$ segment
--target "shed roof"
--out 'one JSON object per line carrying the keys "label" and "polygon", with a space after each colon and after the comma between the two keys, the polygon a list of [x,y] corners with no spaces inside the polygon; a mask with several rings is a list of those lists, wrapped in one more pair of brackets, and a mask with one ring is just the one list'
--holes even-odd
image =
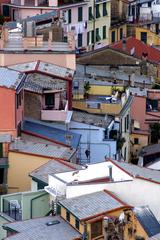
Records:
{"label": "shed roof", "polygon": [[[14,235],[6,238],[8,240],[23,240],[21,239],[30,240],[58,240],[71,240],[77,238],[78,238],[82,235],[77,231],[70,225],[60,217],[58,216],[53,217],[49,216],[50,217],[47,217],[32,219],[24,221],[19,221],[7,224],[4,225],[5,229],[9,229],[17,232],[18,233]],[[55,225],[47,226],[46,223],[56,220],[57,220],[61,223]]]}
{"label": "shed roof", "polygon": [[69,162],[65,163],[67,162],[61,161],[52,160],[50,161],[36,169],[29,174],[32,177],[45,183],[46,184],[48,184],[48,175],[59,173],[71,171],[78,169],[79,170],[83,168],[79,165]]}
{"label": "shed roof", "polygon": [[101,192],[96,192],[89,194],[81,196],[68,199],[65,199],[59,202],[63,206],[76,217],[80,220],[92,218],[98,215],[100,215],[104,213],[105,212],[111,211],[121,207],[126,206],[119,200],[118,200],[108,193],[104,191],[99,191]]}

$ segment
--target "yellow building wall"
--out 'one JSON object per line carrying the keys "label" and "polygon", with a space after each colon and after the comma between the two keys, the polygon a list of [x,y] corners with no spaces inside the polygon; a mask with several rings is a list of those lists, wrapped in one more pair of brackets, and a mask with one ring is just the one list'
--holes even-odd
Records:
{"label": "yellow building wall", "polygon": [[146,32],[147,34],[147,44],[152,45],[152,44],[155,45],[160,45],[160,37],[158,35],[151,31],[145,28],[138,28],[137,26],[135,33],[136,31],[136,39],[141,40],[141,32]]}
{"label": "yellow building wall", "polygon": [[118,115],[120,112],[122,108],[121,104],[110,104],[102,103],[100,104],[100,108],[97,109],[93,108],[89,108],[87,107],[87,103],[84,101],[82,101],[78,100],[80,101],[73,100],[72,107],[76,109],[83,110],[90,113],[101,114],[109,114]]}
{"label": "yellow building wall", "polygon": [[127,25],[125,24],[122,25],[113,27],[110,29],[109,43],[111,44],[112,42],[112,32],[116,31],[115,32],[115,42],[122,40],[120,38],[120,30],[122,27],[123,31],[123,36],[127,36]]}
{"label": "yellow building wall", "polygon": [[[124,232],[124,240],[135,240],[136,238],[136,236],[142,237],[146,240],[148,239],[148,237],[146,233],[137,219],[133,213],[131,215],[131,221],[126,224],[125,223]],[[131,229],[131,234],[129,234],[129,230],[127,229]]]}
{"label": "yellow building wall", "polygon": [[[95,25],[95,29],[97,28],[102,29],[103,26],[106,26],[106,39],[101,39],[99,42],[103,43],[107,45],[109,44],[109,32],[111,21],[111,2],[109,1],[107,1],[107,14],[108,12],[107,16],[103,16],[103,3],[99,3],[100,14],[101,16],[100,18],[96,18],[95,24],[93,20],[88,20],[88,24],[87,31],[90,32],[93,30],[94,30],[94,25]],[[90,0],[88,4],[88,9],[91,5],[92,7],[92,12],[93,14],[94,5],[94,1],[92,0]]]}
{"label": "yellow building wall", "polygon": [[143,147],[148,145],[148,135],[133,134],[132,132],[131,137],[131,142],[134,143],[134,138],[138,138],[139,140],[139,144],[136,144],[132,145],[131,150],[133,154],[136,154],[137,152],[138,151]]}
{"label": "yellow building wall", "polygon": [[8,193],[11,193],[25,191],[31,190],[31,178],[28,176],[30,172],[31,172],[37,168],[44,164],[50,160],[50,158],[46,158],[42,157],[29,155],[25,154],[10,152],[9,151],[8,162],[9,160],[8,177]]}
{"label": "yellow building wall", "polygon": [[[114,90],[113,86],[105,86],[95,85],[91,85],[91,87],[89,91],[89,94],[92,95],[112,95],[112,91]],[[117,87],[114,89],[119,90],[121,91],[124,90],[124,87],[122,86],[115,86]]]}

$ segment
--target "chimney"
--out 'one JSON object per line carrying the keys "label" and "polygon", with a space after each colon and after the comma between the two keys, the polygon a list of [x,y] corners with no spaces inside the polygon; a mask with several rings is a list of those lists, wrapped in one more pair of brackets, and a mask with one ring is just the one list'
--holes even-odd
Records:
{"label": "chimney", "polygon": [[112,170],[112,165],[110,165],[109,167],[108,165],[109,171],[109,177],[110,181],[113,181]]}

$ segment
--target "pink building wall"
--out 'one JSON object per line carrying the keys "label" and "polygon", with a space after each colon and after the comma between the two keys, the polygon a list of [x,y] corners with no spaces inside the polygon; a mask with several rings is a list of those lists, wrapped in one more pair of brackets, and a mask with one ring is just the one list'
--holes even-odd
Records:
{"label": "pink building wall", "polygon": [[23,111],[24,104],[23,100],[21,105],[17,110],[16,103],[16,94],[15,90],[10,89],[6,88],[0,87],[0,127],[0,133],[9,133],[13,135],[15,138],[17,135],[17,127],[19,122],[23,120]]}
{"label": "pink building wall", "polygon": [[13,133],[14,136],[15,134],[16,127],[15,120],[15,91],[13,90],[1,87],[0,88],[0,132],[9,132]]}
{"label": "pink building wall", "polygon": [[40,53],[35,54],[29,53],[18,54],[14,53],[14,57],[13,58],[13,53],[9,54],[0,53],[0,66],[6,66],[23,63],[28,62],[37,61],[39,60],[57,65],[75,70],[76,69],[75,54],[52,54],[47,53],[38,54]]}

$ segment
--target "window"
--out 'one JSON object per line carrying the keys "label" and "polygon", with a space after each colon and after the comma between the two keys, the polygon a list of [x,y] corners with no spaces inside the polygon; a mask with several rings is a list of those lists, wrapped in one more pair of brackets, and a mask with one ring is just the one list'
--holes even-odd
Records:
{"label": "window", "polygon": [[134,138],[134,144],[139,144],[139,139],[138,138]]}
{"label": "window", "polygon": [[69,223],[70,221],[70,214],[67,210],[66,212],[66,219]]}
{"label": "window", "polygon": [[45,97],[45,105],[48,107],[52,107],[53,109],[54,105],[54,102],[55,104],[54,99],[54,95],[50,93],[48,94],[46,94]]}
{"label": "window", "polygon": [[57,214],[61,215],[61,207],[58,203],[57,206]]}
{"label": "window", "polygon": [[90,32],[87,32],[87,45],[91,44],[90,43]]}
{"label": "window", "polygon": [[78,33],[78,47],[82,47],[82,38],[83,36],[81,32],[79,35]]}
{"label": "window", "polygon": [[3,11],[3,16],[5,17],[9,17],[10,15],[10,11],[9,6],[5,5],[2,5]]}
{"label": "window", "polygon": [[128,131],[129,127],[129,114],[127,115],[126,124],[126,128]]}
{"label": "window", "polygon": [[107,3],[105,1],[103,4],[103,16],[106,16],[107,14]]}
{"label": "window", "polygon": [[80,230],[79,229],[79,224],[80,226],[79,221],[78,219],[75,219],[75,225],[76,229]]}
{"label": "window", "polygon": [[96,28],[96,40],[97,42],[101,40],[101,38],[99,32],[99,28]]}
{"label": "window", "polygon": [[116,42],[115,41],[115,31],[112,31],[111,38],[112,43]]}
{"label": "window", "polygon": [[93,20],[94,18],[92,11],[92,7],[89,7],[88,10],[88,14],[89,20]]}
{"label": "window", "polygon": [[97,4],[96,7],[96,18],[100,18],[101,16],[100,15],[99,4]]}
{"label": "window", "polygon": [[103,26],[103,39],[106,39],[106,26]]}
{"label": "window", "polygon": [[125,117],[124,126],[124,130],[126,133],[127,129],[127,117]]}
{"label": "window", "polygon": [[4,157],[3,156],[3,145],[4,144],[0,143],[0,158]]}
{"label": "window", "polygon": [[70,8],[68,11],[68,23],[71,23],[72,19],[72,13]]}
{"label": "window", "polygon": [[123,28],[120,28],[120,41],[123,37]]}
{"label": "window", "polygon": [[82,21],[83,19],[83,9],[84,8],[80,7],[78,9],[78,22]]}
{"label": "window", "polygon": [[145,43],[147,43],[147,32],[141,32],[141,41]]}
{"label": "window", "polygon": [[4,182],[4,168],[0,168],[0,184],[3,184]]}
{"label": "window", "polygon": [[96,222],[91,224],[91,239],[95,238],[102,235],[103,231],[102,230],[102,221],[96,221]]}
{"label": "window", "polygon": [[92,30],[91,35],[91,42],[94,43],[94,30]]}

